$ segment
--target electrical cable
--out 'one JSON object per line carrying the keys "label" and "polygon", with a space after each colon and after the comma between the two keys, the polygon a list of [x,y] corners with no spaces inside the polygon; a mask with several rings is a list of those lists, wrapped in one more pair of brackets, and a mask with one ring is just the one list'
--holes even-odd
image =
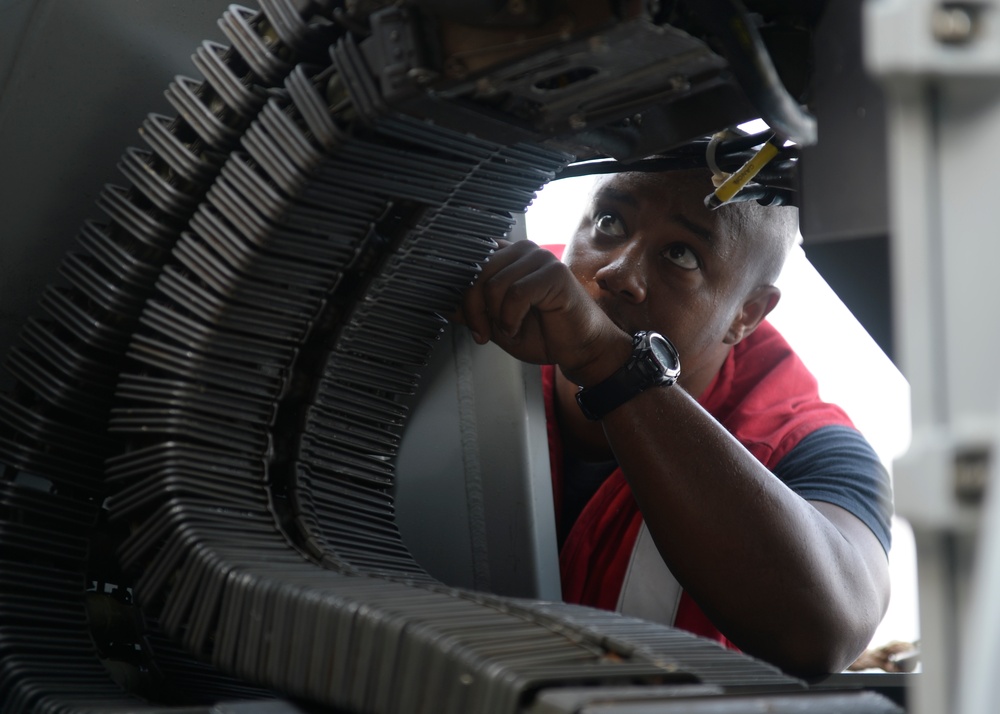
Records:
{"label": "electrical cable", "polygon": [[[705,137],[671,149],[669,153],[629,162],[613,160],[591,160],[566,166],[553,180],[586,176],[631,172],[660,172],[706,168],[723,177],[739,174],[738,183],[734,181],[718,196],[714,193],[705,199],[712,209],[733,201],[755,200],[764,205],[797,205],[796,170],[799,150],[795,145],[781,146],[773,131],[769,129],[754,134],[724,139],[715,143],[714,167],[710,152],[713,142]],[[762,147],[755,152],[752,147]]]}
{"label": "electrical cable", "polygon": [[781,136],[802,146],[814,145],[817,140],[816,119],[790,95],[781,80],[759,33],[741,0],[698,0],[687,4],[691,12],[703,26],[719,43],[725,56],[745,93],[764,121]]}
{"label": "electrical cable", "polygon": [[781,149],[772,139],[763,144],[755,154],[734,173],[729,176],[717,189],[705,198],[705,205],[713,210],[731,201],[760,171],[766,164],[778,155]]}

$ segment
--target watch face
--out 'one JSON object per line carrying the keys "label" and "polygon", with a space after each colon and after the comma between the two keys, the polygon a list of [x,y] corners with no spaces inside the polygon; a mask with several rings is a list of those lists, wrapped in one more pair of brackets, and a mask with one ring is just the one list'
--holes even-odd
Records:
{"label": "watch face", "polygon": [[679,358],[676,350],[671,343],[662,336],[656,333],[649,334],[649,346],[653,356],[659,364],[663,366],[665,372],[664,376],[670,379],[676,379],[680,369]]}

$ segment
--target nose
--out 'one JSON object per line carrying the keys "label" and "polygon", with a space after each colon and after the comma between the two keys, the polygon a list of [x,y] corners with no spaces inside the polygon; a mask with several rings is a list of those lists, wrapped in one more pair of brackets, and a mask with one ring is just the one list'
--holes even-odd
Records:
{"label": "nose", "polygon": [[595,273],[595,280],[600,288],[631,303],[637,304],[642,302],[646,299],[647,293],[646,266],[644,257],[638,245],[630,245],[623,247],[606,263]]}

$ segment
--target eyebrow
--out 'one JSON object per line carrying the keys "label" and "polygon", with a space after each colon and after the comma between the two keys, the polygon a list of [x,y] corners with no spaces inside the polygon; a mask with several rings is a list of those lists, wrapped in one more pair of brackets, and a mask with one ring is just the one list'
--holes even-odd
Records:
{"label": "eyebrow", "polygon": [[[677,213],[668,216],[668,219],[682,226],[711,247],[715,246],[716,238],[712,231],[694,221],[682,214]],[[632,192],[624,191],[609,187],[602,187],[594,193],[594,200],[608,200],[622,203],[638,210],[640,206],[640,202]]]}
{"label": "eyebrow", "polygon": [[681,225],[711,246],[714,246],[716,242],[714,234],[708,229],[692,220],[686,216],[681,214],[674,214],[668,218]]}
{"label": "eyebrow", "polygon": [[594,197],[596,199],[610,200],[626,204],[631,207],[638,208],[639,202],[633,193],[608,187],[602,187],[595,192]]}

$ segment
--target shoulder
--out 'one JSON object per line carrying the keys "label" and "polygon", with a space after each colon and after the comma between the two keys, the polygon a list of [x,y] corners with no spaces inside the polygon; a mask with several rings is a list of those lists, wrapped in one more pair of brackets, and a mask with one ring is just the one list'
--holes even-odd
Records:
{"label": "shoulder", "polygon": [[892,493],[890,477],[875,451],[863,436],[853,428],[836,425],[829,425],[818,429],[801,439],[777,464],[773,472],[791,489],[807,500],[831,503],[852,513],[868,526],[878,538],[884,550],[888,552],[891,542]]}

